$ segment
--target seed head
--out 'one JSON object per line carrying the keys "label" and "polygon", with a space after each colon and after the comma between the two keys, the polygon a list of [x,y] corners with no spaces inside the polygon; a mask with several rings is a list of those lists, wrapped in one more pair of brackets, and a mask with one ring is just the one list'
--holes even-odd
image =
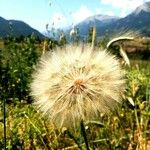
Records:
{"label": "seed head", "polygon": [[66,46],[64,49],[58,48],[53,52],[49,53],[42,57],[36,71],[33,76],[33,81],[31,84],[31,93],[34,98],[36,104],[41,111],[45,114],[59,127],[65,126],[67,127],[71,126],[75,126],[79,124],[81,120],[87,121],[91,120],[96,119],[100,116],[100,113],[107,113],[111,110],[114,109],[121,100],[120,96],[124,89],[123,86],[124,81],[122,71],[120,68],[118,60],[107,52],[100,50],[93,50],[88,46]]}

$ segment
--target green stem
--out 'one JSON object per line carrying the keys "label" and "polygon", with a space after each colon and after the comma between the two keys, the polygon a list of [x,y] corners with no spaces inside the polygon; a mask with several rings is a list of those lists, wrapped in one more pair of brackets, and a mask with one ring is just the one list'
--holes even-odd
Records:
{"label": "green stem", "polygon": [[86,148],[88,150],[90,150],[88,142],[86,133],[84,123],[82,119],[81,121],[81,125],[80,123],[81,127],[81,133],[83,136],[85,142]]}
{"label": "green stem", "polygon": [[139,120],[138,118],[136,106],[134,110],[135,113],[136,123],[139,131],[140,127]]}
{"label": "green stem", "polygon": [[39,136],[42,142],[46,149],[47,150],[48,150],[48,148],[43,139],[41,135],[42,135],[42,134],[38,127],[36,127],[36,126],[25,113],[24,115],[28,120],[30,123],[39,134],[41,136]]}
{"label": "green stem", "polygon": [[3,121],[4,125],[4,150],[6,150],[6,102],[4,97],[3,104],[3,119],[4,123]]}
{"label": "green stem", "polygon": [[79,141],[78,143],[78,139],[77,141],[76,139],[73,135],[68,129],[67,132],[67,133],[71,139],[73,139],[76,144],[77,144],[78,148],[82,150],[82,146],[81,148]]}

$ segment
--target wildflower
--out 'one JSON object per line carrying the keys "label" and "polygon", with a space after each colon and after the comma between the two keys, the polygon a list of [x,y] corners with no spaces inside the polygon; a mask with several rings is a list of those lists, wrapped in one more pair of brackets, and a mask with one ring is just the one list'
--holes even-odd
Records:
{"label": "wildflower", "polygon": [[72,37],[77,35],[77,29],[74,27],[73,27],[70,32],[70,36]]}
{"label": "wildflower", "polygon": [[79,124],[81,120],[87,121],[95,119],[99,117],[101,113],[107,113],[111,110],[114,109],[121,100],[120,96],[124,89],[123,86],[124,81],[122,72],[119,65],[118,60],[107,52],[100,50],[93,50],[88,46],[69,46],[69,45],[62,49],[58,48],[53,52],[49,53],[45,56],[42,57],[36,71],[33,76],[33,81],[31,85],[32,96],[34,97],[36,104],[41,111],[45,114],[59,127],[65,126],[67,127],[71,126],[75,126]]}

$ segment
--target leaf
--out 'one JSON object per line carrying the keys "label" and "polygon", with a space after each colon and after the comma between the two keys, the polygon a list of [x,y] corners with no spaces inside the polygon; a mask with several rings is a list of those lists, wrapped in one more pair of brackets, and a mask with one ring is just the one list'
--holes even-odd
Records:
{"label": "leaf", "polygon": [[84,124],[86,125],[94,125],[98,127],[104,127],[104,124],[98,121],[89,121]]}
{"label": "leaf", "polygon": [[130,97],[127,98],[131,105],[134,106],[135,106],[135,104],[132,98]]}

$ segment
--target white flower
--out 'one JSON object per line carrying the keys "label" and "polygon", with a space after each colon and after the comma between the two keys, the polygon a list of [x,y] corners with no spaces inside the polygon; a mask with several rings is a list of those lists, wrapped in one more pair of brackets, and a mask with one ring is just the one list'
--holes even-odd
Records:
{"label": "white flower", "polygon": [[77,34],[77,29],[74,27],[73,27],[70,32],[70,36],[73,37],[71,36],[76,36]]}
{"label": "white flower", "polygon": [[93,50],[88,46],[69,46],[69,45],[62,49],[58,47],[53,53],[48,53],[43,57],[41,59],[36,71],[33,76],[33,81],[31,85],[32,96],[34,97],[36,104],[41,111],[45,114],[59,127],[65,126],[67,127],[71,126],[75,126],[79,124],[81,120],[87,121],[99,118],[100,113],[106,113],[110,110],[115,108],[118,102],[122,102],[120,96],[124,89],[123,83],[124,83],[122,71],[120,68],[118,60],[107,52],[100,50]]}

